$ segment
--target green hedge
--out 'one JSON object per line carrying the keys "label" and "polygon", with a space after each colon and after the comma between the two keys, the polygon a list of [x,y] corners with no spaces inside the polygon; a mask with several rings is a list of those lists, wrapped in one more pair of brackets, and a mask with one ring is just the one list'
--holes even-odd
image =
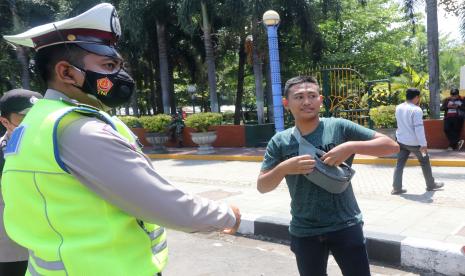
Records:
{"label": "green hedge", "polygon": [[389,105],[385,106],[381,106],[374,108],[370,109],[369,115],[377,128],[393,128],[397,127],[396,123],[395,112],[396,106],[394,105]]}
{"label": "green hedge", "polygon": [[142,116],[140,119],[143,126],[148,132],[167,132],[169,127],[172,120],[171,116],[166,114],[157,114],[159,115],[151,116]]}
{"label": "green hedge", "polygon": [[139,118],[132,116],[118,116],[119,119],[125,124],[129,127],[132,128],[141,128],[142,126],[142,122],[141,124],[140,118]]}
{"label": "green hedge", "polygon": [[223,121],[224,124],[233,124],[234,122],[234,112],[232,111],[226,111],[222,113]]}
{"label": "green hedge", "polygon": [[218,125],[222,124],[221,123],[223,118],[221,114],[219,113],[206,112],[202,113],[196,113],[191,115],[187,117],[185,121],[185,125],[188,127],[194,128],[197,132],[207,132],[211,126]]}

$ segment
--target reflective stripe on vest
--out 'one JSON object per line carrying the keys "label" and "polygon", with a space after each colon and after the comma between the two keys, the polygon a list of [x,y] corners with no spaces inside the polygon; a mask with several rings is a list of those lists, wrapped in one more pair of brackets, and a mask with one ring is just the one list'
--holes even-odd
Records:
{"label": "reflective stripe on vest", "polygon": [[159,228],[149,233],[149,236],[151,240],[154,240],[161,236],[165,231],[165,228],[163,227],[159,227]]}
{"label": "reflective stripe on vest", "polygon": [[161,252],[162,251],[167,248],[167,242],[165,239],[162,243],[158,244],[153,247],[152,248],[152,252],[153,254],[157,254]]}
{"label": "reflective stripe on vest", "polygon": [[48,270],[64,270],[64,266],[63,262],[59,261],[46,261],[36,256],[33,251],[29,251],[30,258],[31,257],[32,257],[36,265],[41,268]]}
{"label": "reflective stripe on vest", "polygon": [[30,261],[28,264],[28,267],[27,268],[29,273],[33,276],[41,276],[35,269],[32,265]]}

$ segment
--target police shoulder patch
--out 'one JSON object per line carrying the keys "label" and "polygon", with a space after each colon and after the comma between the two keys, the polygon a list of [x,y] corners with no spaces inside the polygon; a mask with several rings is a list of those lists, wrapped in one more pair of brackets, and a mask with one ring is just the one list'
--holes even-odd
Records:
{"label": "police shoulder patch", "polygon": [[7,143],[7,145],[4,151],[5,156],[17,154],[19,151],[20,145],[26,129],[26,125],[20,125],[13,131],[10,138]]}

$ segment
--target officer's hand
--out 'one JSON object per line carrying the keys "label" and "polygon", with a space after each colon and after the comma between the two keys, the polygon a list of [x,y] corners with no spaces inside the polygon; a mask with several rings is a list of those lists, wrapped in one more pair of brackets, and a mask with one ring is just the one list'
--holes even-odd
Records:
{"label": "officer's hand", "polygon": [[335,147],[321,157],[321,160],[326,164],[332,166],[337,166],[341,164],[346,160],[352,155],[354,154],[353,149],[348,143],[344,143]]}
{"label": "officer's hand", "polygon": [[300,155],[302,156],[298,156],[290,158],[285,161],[283,161],[280,165],[286,175],[304,174],[308,174],[308,173],[312,172],[315,166],[315,161],[312,156],[308,155]]}
{"label": "officer's hand", "polygon": [[236,220],[236,221],[235,225],[231,228],[227,228],[223,230],[223,233],[227,234],[231,234],[231,235],[235,234],[239,227],[241,222],[241,216],[239,208],[233,205],[228,206],[231,208],[234,213]]}

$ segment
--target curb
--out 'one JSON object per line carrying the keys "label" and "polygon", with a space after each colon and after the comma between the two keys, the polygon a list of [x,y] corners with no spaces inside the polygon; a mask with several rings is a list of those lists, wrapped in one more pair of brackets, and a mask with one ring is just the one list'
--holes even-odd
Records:
{"label": "curb", "polygon": [[[397,161],[397,159],[389,158],[354,158],[353,164],[361,164],[384,165],[396,165]],[[430,159],[430,163],[432,167],[433,166],[440,167],[440,166],[447,167],[464,167],[465,165],[465,160],[438,159]],[[409,165],[413,165],[418,166],[421,164],[415,159],[408,159],[406,164]]]}
{"label": "curb", "polygon": [[[263,162],[263,156],[230,155],[207,155],[185,154],[152,154],[148,153],[147,156],[152,159],[168,159],[191,160],[209,160],[232,161],[238,161],[259,162]],[[371,158],[355,157],[353,163],[354,164],[359,164],[382,165],[396,165],[397,160],[393,158]],[[465,167],[465,160],[437,159],[430,159],[431,166],[435,166],[438,167],[442,166],[449,167]],[[412,165],[419,166],[418,160],[414,159],[407,160],[407,165]]]}
{"label": "curb", "polygon": [[[460,245],[430,240],[420,239],[398,235],[392,235],[369,231],[364,231],[369,259],[372,261],[377,261],[388,265],[397,266],[410,267],[422,270],[453,276],[465,276],[465,254]],[[243,214],[241,220],[241,224],[238,230],[239,234],[259,235],[275,239],[290,241],[290,237],[288,231],[289,221],[283,219],[266,216],[258,216]]]}

